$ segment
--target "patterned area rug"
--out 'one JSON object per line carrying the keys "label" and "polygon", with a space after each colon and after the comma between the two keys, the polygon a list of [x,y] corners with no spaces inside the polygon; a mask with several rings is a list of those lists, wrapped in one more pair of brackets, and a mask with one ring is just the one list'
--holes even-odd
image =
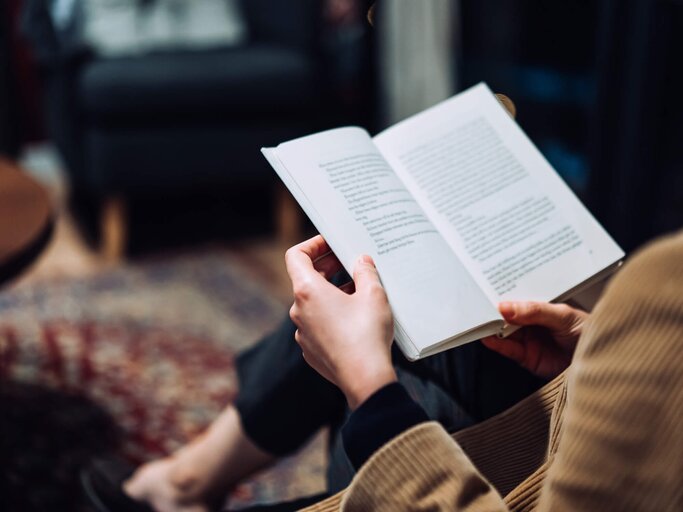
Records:
{"label": "patterned area rug", "polygon": [[[123,432],[122,453],[136,463],[168,454],[201,432],[235,395],[238,386],[234,364],[235,354],[257,340],[280,321],[285,310],[247,277],[241,265],[227,253],[218,251],[196,256],[186,256],[127,267],[84,280],[65,280],[28,286],[0,293],[0,375],[5,382],[29,383],[86,397],[108,412]],[[325,465],[322,434],[303,452],[239,487],[232,495],[232,505],[274,501],[320,492]]]}

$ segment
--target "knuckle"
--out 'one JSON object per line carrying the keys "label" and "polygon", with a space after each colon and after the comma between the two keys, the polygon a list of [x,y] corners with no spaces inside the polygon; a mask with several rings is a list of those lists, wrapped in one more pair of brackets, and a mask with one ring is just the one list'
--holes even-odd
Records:
{"label": "knuckle", "polygon": [[378,283],[373,283],[368,290],[369,294],[376,300],[386,301],[386,294],[384,288]]}
{"label": "knuckle", "polygon": [[379,281],[374,280],[366,284],[365,288],[369,294],[370,293],[374,295],[384,294],[384,289],[380,283]]}
{"label": "knuckle", "polygon": [[568,320],[572,318],[574,315],[574,309],[569,306],[570,305],[564,304],[559,304],[556,306],[556,310],[561,317]]}
{"label": "knuckle", "polygon": [[293,292],[295,300],[299,302],[308,300],[312,294],[312,287],[310,281],[306,280],[301,281],[296,283],[293,287]]}
{"label": "knuckle", "polygon": [[285,251],[285,261],[290,261],[292,257],[295,250],[295,247],[291,247]]}
{"label": "knuckle", "polygon": [[378,279],[378,274],[375,268],[373,267],[367,266],[362,269],[362,272],[374,279]]}
{"label": "knuckle", "polygon": [[299,329],[298,329],[295,333],[294,337],[297,344],[298,344],[302,351],[303,351],[307,348],[308,344],[308,340],[304,333]]}
{"label": "knuckle", "polygon": [[539,317],[542,313],[542,308],[540,304],[536,302],[527,303],[523,312],[527,317],[531,319],[535,319]]}
{"label": "knuckle", "polygon": [[370,269],[367,268],[363,266],[357,266],[354,270],[354,276],[356,279],[361,278],[361,279],[366,277],[370,273]]}
{"label": "knuckle", "polygon": [[392,314],[390,310],[387,310],[384,315],[383,320],[383,322],[387,328],[391,338],[393,339],[394,335],[393,315]]}
{"label": "knuckle", "polygon": [[294,323],[295,325],[299,325],[301,319],[299,310],[296,306],[295,304],[290,308],[289,313],[290,318]]}
{"label": "knuckle", "polygon": [[573,308],[566,304],[559,304],[554,306],[558,318],[557,320],[560,325],[567,327],[571,326],[575,320],[576,316]]}

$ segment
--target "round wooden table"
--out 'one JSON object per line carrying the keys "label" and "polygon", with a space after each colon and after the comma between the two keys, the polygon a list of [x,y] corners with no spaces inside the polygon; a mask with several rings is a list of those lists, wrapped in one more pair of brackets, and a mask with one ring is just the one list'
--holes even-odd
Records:
{"label": "round wooden table", "polygon": [[0,285],[17,276],[36,259],[50,240],[54,224],[50,199],[46,190],[33,179],[8,160],[0,159]]}

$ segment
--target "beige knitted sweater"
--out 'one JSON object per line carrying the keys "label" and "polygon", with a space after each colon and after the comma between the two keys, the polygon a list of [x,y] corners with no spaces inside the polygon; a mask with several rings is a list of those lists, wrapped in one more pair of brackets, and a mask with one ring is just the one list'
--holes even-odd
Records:
{"label": "beige knitted sweater", "polygon": [[449,436],[437,422],[423,423],[396,437],[372,456],[345,491],[313,507],[308,511],[435,511],[448,510],[483,511],[623,511],[628,510],[683,511],[683,232],[652,244],[635,256],[612,282],[593,313],[589,326],[580,339],[571,369],[511,409],[483,423]]}

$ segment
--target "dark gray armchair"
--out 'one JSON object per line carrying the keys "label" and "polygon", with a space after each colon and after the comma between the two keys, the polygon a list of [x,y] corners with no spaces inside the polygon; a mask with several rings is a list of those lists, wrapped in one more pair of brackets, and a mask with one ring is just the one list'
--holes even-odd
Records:
{"label": "dark gray armchair", "polygon": [[[333,102],[325,78],[325,64],[319,40],[322,23],[321,0],[242,0],[242,8],[251,34],[247,45],[200,51],[177,50],[122,58],[96,58],[85,48],[59,40],[46,13],[47,0],[31,0],[26,7],[25,27],[45,72],[49,130],[67,164],[75,194],[102,202],[102,240],[110,257],[119,255],[125,247],[124,205],[127,198],[163,193],[169,195],[239,187],[245,184],[276,182],[273,173],[264,162],[258,148],[321,129],[323,120],[330,121]],[[291,219],[291,212],[280,217]]]}

